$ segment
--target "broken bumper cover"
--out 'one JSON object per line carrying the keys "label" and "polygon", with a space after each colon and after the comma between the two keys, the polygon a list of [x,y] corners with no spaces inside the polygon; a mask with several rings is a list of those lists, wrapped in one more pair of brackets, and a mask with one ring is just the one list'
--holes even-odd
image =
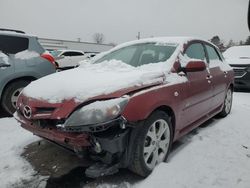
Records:
{"label": "broken bumper cover", "polygon": [[125,128],[126,126],[126,119],[121,116],[117,118],[109,121],[107,122],[96,124],[89,125],[73,126],[69,126],[57,125],[57,128],[63,131],[70,132],[88,132],[93,133],[102,132],[110,128],[111,127],[119,125],[121,128]]}
{"label": "broken bumper cover", "polygon": [[75,149],[79,149],[81,148],[90,146],[89,138],[88,134],[84,133],[71,133],[58,130],[56,127],[52,127],[44,128],[40,127],[33,122],[26,119],[16,112],[14,114],[14,118],[19,122],[20,122],[22,127],[27,130],[31,132],[36,135],[49,140],[57,143],[62,145],[66,145],[75,150]]}

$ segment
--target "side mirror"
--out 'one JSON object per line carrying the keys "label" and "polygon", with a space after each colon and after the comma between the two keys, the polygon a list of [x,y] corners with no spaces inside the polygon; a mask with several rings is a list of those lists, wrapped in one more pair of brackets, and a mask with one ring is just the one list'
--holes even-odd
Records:
{"label": "side mirror", "polygon": [[206,69],[206,65],[204,61],[200,60],[193,60],[189,61],[184,69],[186,72],[193,72],[204,71]]}
{"label": "side mirror", "polygon": [[0,68],[9,67],[10,67],[10,64],[6,63],[0,63]]}

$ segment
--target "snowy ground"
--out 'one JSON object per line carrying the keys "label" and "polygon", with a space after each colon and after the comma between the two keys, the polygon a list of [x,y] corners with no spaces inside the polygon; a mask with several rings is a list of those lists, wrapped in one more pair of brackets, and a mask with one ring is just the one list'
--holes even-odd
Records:
{"label": "snowy ground", "polygon": [[[250,93],[241,93],[239,92],[234,94],[234,102],[232,112],[226,119],[213,119],[184,137],[174,144],[173,150],[170,155],[168,163],[161,163],[147,179],[134,178],[132,173],[122,171],[116,175],[98,180],[86,182],[77,187],[143,187],[141,188],[149,187],[194,188],[250,188],[250,125],[249,121],[250,109]],[[42,176],[34,170],[30,163],[20,156],[26,146],[30,143],[37,141],[39,139],[30,133],[20,128],[13,118],[0,118],[0,140],[1,144],[0,149],[0,187],[45,187],[48,177]]]}

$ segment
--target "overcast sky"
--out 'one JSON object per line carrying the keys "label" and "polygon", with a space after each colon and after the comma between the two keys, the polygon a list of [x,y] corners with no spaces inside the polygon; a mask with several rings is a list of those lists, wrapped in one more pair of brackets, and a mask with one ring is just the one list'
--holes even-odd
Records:
{"label": "overcast sky", "polygon": [[247,27],[247,14],[248,0],[0,0],[0,27],[7,28],[20,29],[38,36],[51,38],[75,40],[80,37],[82,41],[93,41],[93,34],[99,32],[104,34],[106,43],[112,42],[119,43],[135,39],[139,30],[143,38],[154,36],[196,36],[208,39],[215,35],[219,35],[224,41],[228,41],[232,39],[236,41],[243,40],[250,34]]}

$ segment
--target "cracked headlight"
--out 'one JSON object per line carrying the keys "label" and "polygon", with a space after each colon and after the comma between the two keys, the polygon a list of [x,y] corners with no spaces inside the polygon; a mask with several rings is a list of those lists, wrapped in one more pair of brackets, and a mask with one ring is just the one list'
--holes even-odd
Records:
{"label": "cracked headlight", "polygon": [[97,101],[83,107],[79,109],[72,113],[72,114],[65,122],[63,126],[66,127],[71,127],[78,126],[95,124],[104,123],[113,119],[114,119],[120,115],[123,111],[125,107],[129,100],[129,96],[124,96],[124,97],[113,99],[101,101]]}

